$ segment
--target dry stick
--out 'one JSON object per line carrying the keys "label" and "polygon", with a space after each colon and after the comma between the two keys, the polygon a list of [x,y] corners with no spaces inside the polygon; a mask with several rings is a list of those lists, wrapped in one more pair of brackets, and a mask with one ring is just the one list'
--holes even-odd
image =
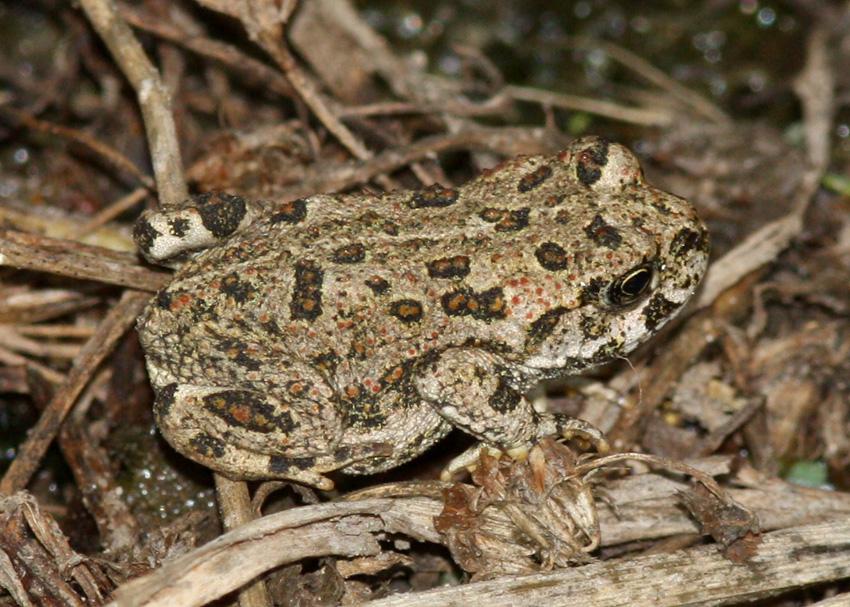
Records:
{"label": "dry stick", "polygon": [[42,414],[38,422],[28,433],[26,442],[22,446],[0,483],[0,494],[10,495],[24,488],[39,465],[48,447],[55,437],[62,422],[91,377],[92,372],[112,351],[118,341],[141,311],[143,305],[150,298],[150,294],[134,291],[127,291],[101,322],[97,330],[83,347],[64,384]]}
{"label": "dry stick", "polygon": [[423,138],[409,145],[385,150],[367,160],[358,160],[332,165],[328,163],[307,167],[298,183],[275,190],[275,197],[282,199],[293,199],[325,191],[339,191],[368,181],[380,173],[390,172],[419,159],[426,158],[434,154],[457,149],[471,148],[496,151],[507,156],[512,156],[521,153],[542,153],[563,142],[555,140],[550,132],[542,128],[502,127],[494,128],[482,127],[475,130],[466,130],[456,133],[435,135]]}
{"label": "dry stick", "polygon": [[0,347],[0,364],[9,367],[19,367],[34,371],[38,373],[48,381],[54,384],[59,384],[65,381],[65,375],[56,371],[51,368],[2,347]]}
{"label": "dry stick", "polygon": [[287,77],[289,82],[301,98],[331,133],[356,157],[360,159],[369,159],[373,155],[333,113],[325,102],[317,87],[297,63],[287,47],[278,40],[274,39],[267,35],[263,35],[261,42],[264,48],[274,60]]}
{"label": "dry stick", "polygon": [[28,594],[22,583],[13,563],[5,551],[0,550],[0,587],[6,590],[19,607],[36,607],[29,599]]}
{"label": "dry stick", "polygon": [[253,81],[285,97],[291,97],[295,92],[286,77],[277,70],[258,60],[248,56],[236,47],[224,43],[199,36],[194,36],[139,9],[121,6],[121,14],[132,25],[162,38],[200,55],[214,60],[233,69],[242,77]]}
{"label": "dry stick", "polygon": [[807,146],[807,157],[811,165],[825,171],[828,167],[830,152],[830,136],[835,113],[835,74],[830,64],[827,32],[820,28],[814,31],[808,40],[807,47],[807,64],[794,81],[794,91],[801,100],[804,117],[804,128]]}
{"label": "dry stick", "polygon": [[82,238],[131,208],[143,200],[148,193],[147,189],[143,188],[137,188],[136,190],[107,206],[90,218],[75,230],[73,235],[75,239]]}
{"label": "dry stick", "polygon": [[613,102],[567,94],[556,93],[530,87],[506,86],[504,92],[514,99],[529,102],[535,102],[545,106],[582,111],[631,123],[652,126],[666,126],[674,121],[674,113],[668,108],[641,108],[629,107]]}
{"label": "dry stick", "polygon": [[120,18],[115,3],[109,0],[79,0],[88,18],[106,44],[124,74],[130,82],[137,94],[143,117],[150,149],[155,178],[161,202],[165,206],[174,206],[188,197],[180,154],[175,123],[173,119],[170,95],[157,70],[151,63],[129,26]]}
{"label": "dry stick", "polygon": [[147,575],[130,581],[113,593],[114,601],[106,607],[198,607],[221,597],[268,570],[301,559],[332,554],[353,557],[378,554],[381,548],[374,535],[381,531],[383,515],[397,506],[389,500],[371,500],[363,503],[328,504],[301,507],[263,517],[228,533],[187,554],[174,559]]}
{"label": "dry stick", "polygon": [[[216,472],[215,476],[216,490],[219,497],[219,506],[225,531],[230,531],[254,520],[253,511],[247,483],[239,481],[233,481]],[[264,580],[259,579],[252,583],[242,588],[239,594],[240,607],[265,607],[273,604]]]}
{"label": "dry stick", "polygon": [[170,275],[163,271],[150,270],[139,265],[134,256],[104,248],[61,239],[57,239],[0,228],[0,265],[51,273],[81,279],[85,279],[154,292],[160,288],[167,282]]}
{"label": "dry stick", "polygon": [[653,84],[664,90],[674,97],[685,103],[707,118],[716,123],[729,123],[730,119],[723,111],[700,94],[676,81],[641,57],[620,46],[602,40],[578,37],[573,40],[579,46],[600,48],[613,59],[621,63]]}
{"label": "dry stick", "polygon": [[846,546],[850,538],[850,525],[844,519],[784,530],[763,535],[751,559],[746,564],[734,564],[718,552],[715,546],[706,546],[670,553],[592,563],[581,567],[525,576],[508,576],[489,581],[410,594],[401,594],[366,603],[359,603],[356,607],[447,607],[457,605],[486,605],[490,607],[515,607],[541,605],[557,605],[561,607],[669,607],[683,605],[732,605],[772,596],[804,586],[835,581],[847,577],[850,561]]}

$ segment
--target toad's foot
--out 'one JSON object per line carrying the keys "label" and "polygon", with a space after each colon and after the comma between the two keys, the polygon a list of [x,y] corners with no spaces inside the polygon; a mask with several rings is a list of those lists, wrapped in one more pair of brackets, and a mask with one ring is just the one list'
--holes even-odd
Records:
{"label": "toad's foot", "polygon": [[[539,419],[537,440],[549,436],[560,436],[566,439],[579,438],[586,441],[593,445],[598,453],[603,454],[609,453],[610,447],[601,431],[591,424],[582,420],[563,415],[551,414],[542,414]],[[443,482],[450,482],[455,475],[464,468],[471,473],[477,468],[481,454],[485,451],[492,456],[498,458],[505,454],[515,460],[520,461],[526,458],[532,445],[526,444],[504,450],[484,443],[478,443],[450,461],[442,472],[440,477]]]}

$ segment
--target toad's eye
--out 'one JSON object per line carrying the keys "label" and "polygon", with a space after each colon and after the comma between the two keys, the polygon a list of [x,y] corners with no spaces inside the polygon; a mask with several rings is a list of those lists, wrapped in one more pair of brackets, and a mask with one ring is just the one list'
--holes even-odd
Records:
{"label": "toad's eye", "polygon": [[653,267],[652,263],[647,262],[632,268],[611,282],[606,291],[605,296],[606,302],[613,306],[622,307],[630,305],[639,299],[649,288],[652,282],[653,274]]}

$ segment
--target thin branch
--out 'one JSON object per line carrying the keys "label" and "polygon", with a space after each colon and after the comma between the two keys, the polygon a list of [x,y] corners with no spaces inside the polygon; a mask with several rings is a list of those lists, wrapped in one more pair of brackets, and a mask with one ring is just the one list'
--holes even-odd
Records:
{"label": "thin branch", "polygon": [[173,206],[188,198],[176,128],[173,117],[171,97],[157,70],[150,61],[130,28],[119,15],[116,4],[110,0],[79,0],[88,18],[106,44],[122,71],[128,79],[136,92],[141,109],[151,152],[152,163],[161,203],[165,206]]}

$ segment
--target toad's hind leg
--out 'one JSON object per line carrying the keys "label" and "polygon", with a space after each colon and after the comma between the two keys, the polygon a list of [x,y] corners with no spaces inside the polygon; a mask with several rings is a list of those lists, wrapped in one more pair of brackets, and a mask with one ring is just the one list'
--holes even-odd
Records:
{"label": "toad's hind leg", "polygon": [[367,443],[355,446],[340,446],[335,443],[339,433],[336,419],[320,419],[315,415],[299,414],[297,409],[270,397],[252,391],[172,383],[157,391],[154,409],[155,420],[164,437],[178,452],[203,465],[234,479],[285,479],[327,490],[334,488],[333,482],[322,474],[371,458],[388,456],[392,451],[392,446],[385,443]]}

